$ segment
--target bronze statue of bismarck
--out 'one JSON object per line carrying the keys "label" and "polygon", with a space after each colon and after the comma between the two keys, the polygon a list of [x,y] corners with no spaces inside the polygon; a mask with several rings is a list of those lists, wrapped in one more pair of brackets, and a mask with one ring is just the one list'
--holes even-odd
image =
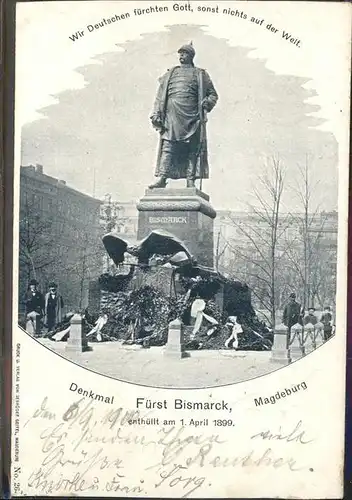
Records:
{"label": "bronze statue of bismarck", "polygon": [[151,119],[152,124],[160,134],[160,141],[155,176],[159,178],[149,188],[166,188],[167,179],[187,179],[187,187],[195,187],[195,179],[205,179],[209,177],[209,171],[207,155],[206,122],[206,114],[212,110],[218,100],[218,96],[210,77],[205,70],[194,66],[193,62],[195,51],[191,43],[183,46],[178,50],[180,65],[170,69],[159,80],[160,84],[157,94]]}

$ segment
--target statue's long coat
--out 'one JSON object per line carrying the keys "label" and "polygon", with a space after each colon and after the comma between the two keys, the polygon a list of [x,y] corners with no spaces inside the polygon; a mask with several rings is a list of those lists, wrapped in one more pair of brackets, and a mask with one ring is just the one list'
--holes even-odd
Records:
{"label": "statue's long coat", "polygon": [[[189,141],[193,135],[197,134],[198,140],[197,153],[196,178],[209,178],[209,171],[207,149],[206,124],[206,111],[211,111],[218,100],[218,96],[210,77],[204,69],[198,68],[193,68],[196,72],[198,87],[198,106],[196,120],[189,119],[187,124],[187,110],[185,110],[181,102],[179,107],[176,105],[173,109],[174,117],[180,121],[184,120],[183,127],[185,129],[184,136]],[[153,114],[159,116],[163,125],[168,121],[167,111],[169,83],[175,69],[180,67],[177,66],[167,71],[159,80],[160,84],[154,106]],[[176,154],[173,158],[173,166],[168,176],[174,179],[186,178],[187,174],[188,162],[183,159]],[[162,131],[160,135],[160,141],[155,174],[158,178],[163,173],[161,168],[162,156],[162,144],[165,139],[170,140],[167,132]],[[171,138],[171,142],[173,141],[177,143],[177,138]],[[187,126],[189,132],[187,135]]]}

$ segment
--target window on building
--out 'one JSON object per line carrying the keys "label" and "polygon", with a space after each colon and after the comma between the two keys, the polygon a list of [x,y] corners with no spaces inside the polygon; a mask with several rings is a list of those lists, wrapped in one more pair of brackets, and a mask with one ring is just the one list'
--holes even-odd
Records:
{"label": "window on building", "polygon": [[48,212],[52,213],[53,211],[53,202],[52,198],[48,198],[47,202]]}

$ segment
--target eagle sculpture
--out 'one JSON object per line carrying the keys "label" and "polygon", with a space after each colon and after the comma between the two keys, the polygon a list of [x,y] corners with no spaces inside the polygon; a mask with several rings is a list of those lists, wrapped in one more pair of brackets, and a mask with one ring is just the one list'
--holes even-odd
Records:
{"label": "eagle sculpture", "polygon": [[126,253],[136,257],[140,266],[148,265],[149,259],[155,255],[169,257],[169,262],[175,265],[180,265],[184,263],[196,263],[187,247],[180,239],[164,230],[153,230],[149,235],[135,245],[131,245],[127,240],[122,239],[118,233],[109,233],[103,237],[103,244],[109,256],[117,266],[121,265],[124,261]]}
{"label": "eagle sculpture", "polygon": [[[104,290],[112,292],[125,291],[132,279],[136,267],[146,267],[150,265],[152,261],[155,263],[169,265],[175,269],[196,263],[189,250],[182,241],[172,234],[162,230],[154,230],[145,238],[134,245],[130,244],[127,240],[122,239],[120,234],[112,232],[103,236],[103,244],[109,256],[113,261],[116,266],[126,265],[130,266],[130,270],[128,274],[120,274],[112,276],[107,273],[100,276],[99,281],[100,285]],[[136,258],[138,262],[134,264],[124,264],[126,253]]]}

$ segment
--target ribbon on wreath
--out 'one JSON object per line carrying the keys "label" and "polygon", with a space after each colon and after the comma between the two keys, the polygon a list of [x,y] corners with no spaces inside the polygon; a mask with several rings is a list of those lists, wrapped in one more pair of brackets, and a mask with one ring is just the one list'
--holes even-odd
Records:
{"label": "ribbon on wreath", "polygon": [[102,340],[102,336],[101,336],[100,332],[103,327],[107,322],[108,321],[108,317],[105,313],[104,315],[100,316],[95,323],[95,326],[87,333],[86,337],[96,334],[96,337],[99,342]]}
{"label": "ribbon on wreath", "polygon": [[226,324],[226,326],[232,327],[231,335],[229,337],[225,342],[225,347],[227,348],[229,347],[229,343],[233,340],[233,347],[234,349],[238,349],[239,342],[238,339],[238,334],[243,333],[243,331],[242,326],[238,323],[237,322],[237,316],[229,316],[228,321]]}
{"label": "ribbon on wreath", "polygon": [[191,308],[191,318],[195,318],[195,322],[192,333],[192,338],[197,334],[201,327],[204,319],[208,321],[212,326],[208,329],[207,334],[209,336],[215,331],[219,323],[216,319],[209,315],[204,312],[206,304],[204,300],[198,298],[193,301]]}

